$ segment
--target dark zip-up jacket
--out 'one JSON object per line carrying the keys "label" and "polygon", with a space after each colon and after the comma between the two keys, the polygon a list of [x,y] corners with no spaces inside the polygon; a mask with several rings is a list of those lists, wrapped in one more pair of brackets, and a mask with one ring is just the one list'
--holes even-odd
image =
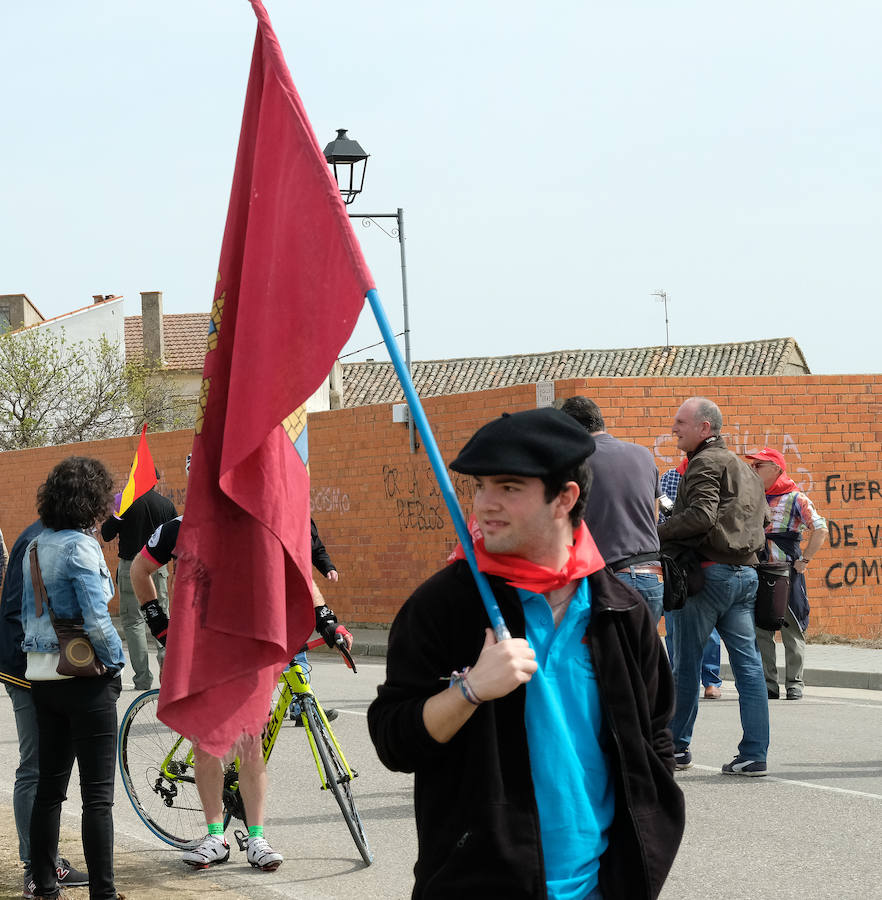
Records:
{"label": "dark zip-up jacket", "polygon": [[746,463],[726,447],[723,439],[719,437],[698,447],[689,457],[689,464],[680,482],[672,513],[658,528],[663,551],[677,558],[684,549],[694,550],[704,559],[723,564],[755,566],[758,561],[757,552],[766,545],[765,525],[770,519],[762,481]]}
{"label": "dark zip-up jacket", "polygon": [[[369,729],[381,761],[391,770],[415,772],[415,810],[419,849],[413,893],[414,900],[506,898],[512,900],[547,897],[538,815],[531,774],[524,717],[526,686],[480,707],[449,743],[439,744],[427,733],[421,713],[426,699],[447,687],[446,676],[476,662],[489,622],[468,565],[462,560],[442,570],[420,586],[399,612],[390,631],[386,678],[368,712]],[[674,778],[673,744],[667,725],[673,710],[673,684],[669,666],[644,601],[606,568],[588,577],[593,598],[588,638],[606,723],[612,735],[610,761],[617,802],[607,850],[601,859],[600,886],[605,898],[657,898],[675,856],[684,828],[684,801]],[[524,613],[516,591],[498,577],[490,577],[491,586],[513,637],[525,636]]]}
{"label": "dark zip-up jacket", "polygon": [[330,571],[335,571],[336,567],[331,560],[329,555],[319,535],[315,522],[311,518],[311,557],[313,566],[317,568],[323,576],[327,576]]}
{"label": "dark zip-up jacket", "polygon": [[23,572],[22,565],[28,544],[43,531],[43,524],[38,520],[33,523],[16,539],[9,556],[9,563],[0,599],[0,680],[25,688],[30,688],[30,683],[25,678],[27,659],[21,647],[24,636],[21,613],[23,586]]}

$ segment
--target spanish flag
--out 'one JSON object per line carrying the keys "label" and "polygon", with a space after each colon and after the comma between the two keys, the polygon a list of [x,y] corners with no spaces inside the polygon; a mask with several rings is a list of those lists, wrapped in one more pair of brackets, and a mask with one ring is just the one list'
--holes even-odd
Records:
{"label": "spanish flag", "polygon": [[133,502],[152,488],[157,482],[155,467],[146,439],[147,423],[143,427],[138,446],[134,457],[128,481],[120,496],[120,503],[115,515],[119,517],[131,506]]}

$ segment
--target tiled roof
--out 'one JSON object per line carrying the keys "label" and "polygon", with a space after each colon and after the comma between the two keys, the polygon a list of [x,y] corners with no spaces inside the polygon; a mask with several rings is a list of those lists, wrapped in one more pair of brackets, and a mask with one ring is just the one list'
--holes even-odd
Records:
{"label": "tiled roof", "polygon": [[[418,361],[412,363],[412,377],[418,394],[423,397],[484,390],[534,382],[586,377],[749,376],[772,376],[810,373],[801,350],[793,337],[728,344],[600,350],[575,350],[515,356]],[[391,362],[368,362],[343,363],[343,404],[348,407],[403,400],[403,394]]]}
{"label": "tiled roof", "polygon": [[[210,317],[210,313],[186,313],[182,314],[163,314],[164,357],[167,368],[183,370],[202,370],[207,346],[207,339]],[[143,357],[142,316],[126,316],[124,322],[126,358],[130,360],[139,360]]]}

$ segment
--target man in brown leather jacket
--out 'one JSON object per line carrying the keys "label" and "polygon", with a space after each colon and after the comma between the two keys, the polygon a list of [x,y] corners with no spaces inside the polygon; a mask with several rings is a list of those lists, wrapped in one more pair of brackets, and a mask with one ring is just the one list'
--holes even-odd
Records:
{"label": "man in brown leather jacket", "polygon": [[724,775],[765,776],[769,736],[768,702],[761,660],[755,642],[754,609],[757,584],[757,551],[765,545],[764,525],[769,515],[762,482],[744,461],[726,447],[721,435],[722,415],[714,402],[695,396],[684,402],[676,413],[672,429],[678,448],[686,453],[689,461],[670,517],[658,527],[662,551],[678,559],[690,561],[691,595],[682,609],[673,611],[676,707],[671,724],[678,770],[692,766],[690,744],[698,707],[702,651],[712,630],[716,627],[728,651],[738,687],[743,733],[736,757],[721,768]]}

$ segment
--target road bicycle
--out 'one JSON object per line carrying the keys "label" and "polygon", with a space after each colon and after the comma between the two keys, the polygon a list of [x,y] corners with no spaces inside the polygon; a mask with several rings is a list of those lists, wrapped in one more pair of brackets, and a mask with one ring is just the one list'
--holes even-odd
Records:
{"label": "road bicycle", "polygon": [[[119,732],[118,761],[124,787],[136,813],[151,832],[163,841],[182,850],[199,845],[205,834],[205,820],[194,777],[193,752],[190,742],[160,721],[156,715],[159,690],[150,690],[133,700],[122,719]],[[302,720],[323,789],[333,793],[364,863],[369,866],[373,859],[351,789],[352,780],[359,774],[350,767],[308,680],[308,669],[295,660],[289,669],[282,672],[274,693],[274,702],[262,735],[263,755],[267,764],[293,698],[299,702]],[[238,782],[238,764],[237,760],[225,768],[223,789],[224,829],[234,817],[247,824]],[[336,646],[353,672],[358,671],[342,639]],[[300,652],[325,644],[320,637],[304,646]],[[247,835],[237,830],[234,834],[242,849]]]}

